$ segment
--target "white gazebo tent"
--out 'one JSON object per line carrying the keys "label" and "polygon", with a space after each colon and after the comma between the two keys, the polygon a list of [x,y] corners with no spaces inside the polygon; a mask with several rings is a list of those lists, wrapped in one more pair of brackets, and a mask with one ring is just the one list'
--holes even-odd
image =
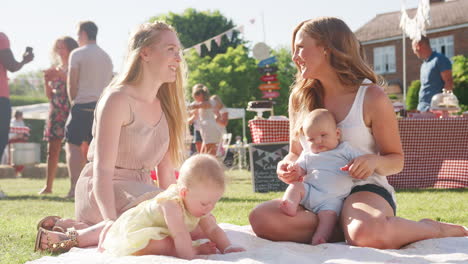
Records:
{"label": "white gazebo tent", "polygon": [[246,128],[245,113],[245,109],[241,108],[227,108],[228,113],[228,117],[230,120],[233,119],[242,119],[242,139],[244,143],[248,143],[244,141],[246,141]]}

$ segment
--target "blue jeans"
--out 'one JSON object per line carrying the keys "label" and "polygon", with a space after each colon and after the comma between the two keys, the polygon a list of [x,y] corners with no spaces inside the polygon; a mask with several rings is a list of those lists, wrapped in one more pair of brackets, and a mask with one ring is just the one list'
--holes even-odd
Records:
{"label": "blue jeans", "polygon": [[10,126],[11,112],[11,106],[9,98],[4,97],[0,97],[0,157],[2,156],[5,148],[8,143]]}

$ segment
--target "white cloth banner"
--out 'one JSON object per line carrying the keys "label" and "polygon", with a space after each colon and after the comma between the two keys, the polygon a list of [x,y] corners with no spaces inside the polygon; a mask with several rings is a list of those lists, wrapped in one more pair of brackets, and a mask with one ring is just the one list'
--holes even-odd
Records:
{"label": "white cloth banner", "polygon": [[430,0],[420,0],[418,6],[416,14],[414,18],[409,18],[408,14],[407,14],[405,5],[403,0],[402,2],[402,6],[400,23],[400,27],[411,40],[419,41],[421,38],[421,36],[426,36],[426,24],[429,25],[430,23]]}

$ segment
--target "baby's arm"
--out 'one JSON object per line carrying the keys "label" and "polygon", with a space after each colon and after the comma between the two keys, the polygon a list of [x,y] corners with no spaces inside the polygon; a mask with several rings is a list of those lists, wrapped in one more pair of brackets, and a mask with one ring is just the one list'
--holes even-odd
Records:
{"label": "baby's arm", "polygon": [[211,241],[215,243],[217,248],[224,254],[228,253],[245,251],[245,249],[239,246],[233,246],[223,230],[219,227],[215,220],[212,214],[201,219],[199,224],[201,228]]}
{"label": "baby's arm", "polygon": [[177,257],[188,259],[193,259],[196,255],[194,250],[192,246],[192,241],[188,230],[184,222],[183,217],[183,211],[179,204],[175,201],[166,201],[161,206],[164,218],[168,226],[172,239],[173,239]]}

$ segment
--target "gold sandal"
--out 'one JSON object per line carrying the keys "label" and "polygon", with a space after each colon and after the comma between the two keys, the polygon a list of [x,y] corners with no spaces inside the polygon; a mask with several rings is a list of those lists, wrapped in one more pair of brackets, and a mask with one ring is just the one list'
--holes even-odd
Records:
{"label": "gold sandal", "polygon": [[[43,228],[39,228],[36,238],[35,246],[34,251],[47,251],[53,253],[63,253],[68,251],[73,247],[78,246],[78,243],[77,238],[78,234],[76,230],[73,228],[69,228],[65,234],[69,238],[55,243],[50,243],[49,235],[47,230]],[[46,236],[47,242],[47,246],[49,246],[45,249],[41,248],[42,235],[45,234]]]}
{"label": "gold sandal", "polygon": [[[47,216],[43,218],[37,223],[37,230],[39,230],[39,228],[42,228],[46,230],[58,231],[59,232],[65,233],[65,230],[62,228],[58,226],[56,226],[56,223],[62,218],[58,216]],[[53,225],[51,226],[45,226],[44,224],[49,221],[53,221]]]}

